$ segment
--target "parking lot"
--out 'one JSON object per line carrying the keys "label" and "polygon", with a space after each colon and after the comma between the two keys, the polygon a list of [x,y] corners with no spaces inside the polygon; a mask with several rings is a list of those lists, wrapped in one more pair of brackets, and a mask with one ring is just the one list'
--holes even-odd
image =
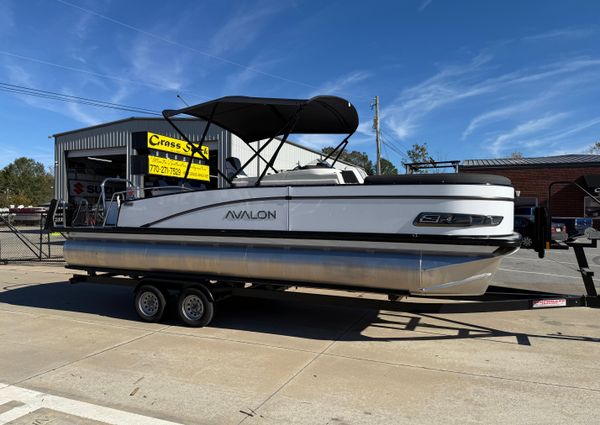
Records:
{"label": "parking lot", "polygon": [[[176,423],[199,424],[264,424],[287,423],[312,424],[431,423],[596,423],[600,404],[600,311],[586,308],[532,310],[513,312],[447,314],[420,314],[343,308],[277,301],[241,299],[224,302],[210,327],[198,329],[182,327],[176,321],[157,324],[139,323],[133,310],[130,288],[66,283],[70,273],[59,265],[7,265],[0,266],[0,424],[54,423],[59,424],[157,424]],[[504,260],[495,280],[496,285],[574,293],[583,291],[573,251],[550,251],[543,261],[532,252],[522,251]],[[600,272],[600,249],[587,253],[592,269]]]}

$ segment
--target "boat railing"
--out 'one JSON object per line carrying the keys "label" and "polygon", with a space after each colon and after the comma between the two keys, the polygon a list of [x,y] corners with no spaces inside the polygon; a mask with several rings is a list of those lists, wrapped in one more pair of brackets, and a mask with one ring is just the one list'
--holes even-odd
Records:
{"label": "boat railing", "polygon": [[[164,186],[140,188],[127,179],[113,178],[106,178],[100,186],[100,195],[97,202],[91,205],[85,198],[75,198],[69,202],[63,199],[54,201],[55,205],[51,206],[48,218],[48,225],[53,228],[76,227],[108,227],[116,225],[119,209],[122,203],[137,199],[156,196],[185,191],[193,191],[194,189],[183,186]],[[107,185],[112,183],[126,184],[126,189],[112,193],[108,198]]]}
{"label": "boat railing", "polygon": [[[107,197],[106,192],[107,184],[125,184],[126,189],[125,192],[127,201],[139,197],[139,188],[132,183],[129,179],[109,177],[103,180],[100,186],[100,195],[95,207],[95,209],[92,221],[93,221],[92,225],[97,225],[100,223],[105,226],[108,216],[109,210],[107,210]],[[112,201],[108,201],[111,202],[108,206],[112,207]]]}
{"label": "boat railing", "polygon": [[187,191],[193,191],[194,189],[182,186],[168,186],[150,187],[142,188],[135,186],[126,190],[113,193],[109,202],[103,202],[103,212],[100,217],[102,218],[102,226],[115,226],[120,206],[124,202],[142,198],[146,198],[148,194],[151,196],[155,196],[163,194]]}

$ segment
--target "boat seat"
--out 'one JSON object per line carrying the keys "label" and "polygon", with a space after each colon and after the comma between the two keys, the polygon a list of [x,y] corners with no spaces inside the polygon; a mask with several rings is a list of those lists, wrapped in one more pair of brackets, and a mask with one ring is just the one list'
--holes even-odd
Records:
{"label": "boat seat", "polygon": [[511,180],[503,176],[488,174],[462,173],[441,173],[439,174],[422,174],[400,175],[375,175],[366,177],[364,181],[365,185],[423,185],[446,184],[488,185],[512,186]]}
{"label": "boat seat", "polygon": [[[225,175],[229,178],[238,170],[240,169],[242,165],[240,159],[236,157],[227,157],[225,160]],[[240,177],[246,176],[246,174],[243,170],[238,173],[238,176],[242,176]]]}

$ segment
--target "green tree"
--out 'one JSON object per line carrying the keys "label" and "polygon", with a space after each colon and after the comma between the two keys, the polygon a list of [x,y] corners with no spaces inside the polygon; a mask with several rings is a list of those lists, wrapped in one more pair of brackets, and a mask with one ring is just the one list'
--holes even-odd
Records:
{"label": "green tree", "polygon": [[[431,158],[428,152],[427,143],[420,144],[416,143],[412,145],[411,149],[407,150],[406,154],[411,163],[422,163],[431,161]],[[425,171],[417,169],[413,171],[416,173],[422,173]]]}
{"label": "green tree", "polygon": [[[375,170],[372,162],[369,158],[367,154],[363,152],[355,151],[348,152],[344,151],[339,159],[346,162],[353,164],[362,168],[370,175],[374,174]],[[334,149],[333,147],[326,147],[321,150],[326,155],[330,154]],[[332,155],[335,157],[336,153]]]}
{"label": "green tree", "polygon": [[46,171],[43,164],[30,158],[20,157],[0,171],[0,205],[5,207],[11,204],[38,205],[50,201],[53,195],[53,189],[54,179],[52,175]]}
{"label": "green tree", "polygon": [[382,157],[380,161],[381,165],[381,174],[384,175],[397,175],[398,171],[396,167],[394,166],[392,162]]}

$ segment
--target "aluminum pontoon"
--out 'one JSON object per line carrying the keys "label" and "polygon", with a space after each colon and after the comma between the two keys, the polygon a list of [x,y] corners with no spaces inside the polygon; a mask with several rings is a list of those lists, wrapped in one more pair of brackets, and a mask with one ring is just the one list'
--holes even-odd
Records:
{"label": "aluminum pontoon", "polygon": [[[167,110],[162,113],[195,153],[204,158],[201,148],[210,125],[216,125],[240,137],[255,153],[243,166],[236,158],[228,158],[229,170],[216,170],[228,187],[212,190],[170,190],[150,196],[148,190],[130,187],[108,199],[103,190],[94,220],[54,222],[54,227],[65,234],[64,256],[69,267],[94,273],[102,271],[137,276],[153,275],[193,276],[215,282],[253,282],[381,291],[392,294],[477,295],[485,292],[502,258],[516,251],[520,245],[520,236],[513,232],[514,190],[509,179],[499,176],[471,174],[452,174],[369,176],[354,170],[338,170],[335,166],[350,137],[358,127],[358,115],[352,104],[338,97],[320,96],[305,100],[240,97],[226,97],[178,110]],[[274,169],[275,160],[290,134],[345,134],[340,144],[321,162],[284,171]],[[171,118],[181,113],[207,121],[203,137],[199,144],[192,144]],[[261,174],[255,177],[244,176],[244,171],[255,158],[266,164]],[[276,146],[270,158],[262,157],[271,144]],[[251,144],[263,140],[258,151]],[[55,202],[52,217],[60,210]],[[78,216],[65,212],[64,217]]]}

